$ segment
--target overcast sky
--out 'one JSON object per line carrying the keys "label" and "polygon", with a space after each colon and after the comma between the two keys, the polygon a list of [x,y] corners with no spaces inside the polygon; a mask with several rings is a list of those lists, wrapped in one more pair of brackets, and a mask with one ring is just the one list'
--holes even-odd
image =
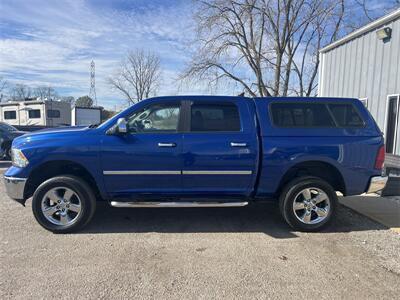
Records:
{"label": "overcast sky", "polygon": [[[189,88],[178,84],[175,79],[191,56],[189,49],[194,37],[192,10],[193,1],[189,0],[11,0],[0,0],[0,75],[11,83],[25,83],[32,87],[43,85],[52,85],[61,95],[77,97],[88,94],[90,81],[89,73],[90,63],[93,58],[96,64],[96,88],[99,104],[111,108],[124,102],[119,94],[111,89],[106,80],[114,72],[123,56],[131,49],[140,48],[156,52],[161,58],[163,72],[163,80],[159,95],[208,93],[208,91],[197,84]],[[379,6],[386,1],[370,0]],[[224,90],[215,92],[224,93]]]}

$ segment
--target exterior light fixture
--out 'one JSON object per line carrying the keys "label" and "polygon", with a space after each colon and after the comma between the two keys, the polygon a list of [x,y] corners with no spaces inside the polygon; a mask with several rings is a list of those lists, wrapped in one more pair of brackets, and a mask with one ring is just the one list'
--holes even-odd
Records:
{"label": "exterior light fixture", "polygon": [[376,31],[376,32],[378,39],[383,40],[387,40],[391,38],[392,29],[389,27],[385,27],[383,28]]}

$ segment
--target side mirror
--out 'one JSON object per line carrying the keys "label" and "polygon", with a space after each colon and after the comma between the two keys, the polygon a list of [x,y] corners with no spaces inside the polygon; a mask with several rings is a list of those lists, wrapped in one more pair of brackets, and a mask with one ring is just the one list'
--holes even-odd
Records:
{"label": "side mirror", "polygon": [[123,134],[127,133],[127,123],[125,119],[123,118],[119,118],[114,126],[107,130],[106,134],[108,135]]}
{"label": "side mirror", "polygon": [[126,122],[125,118],[119,118],[117,121],[115,131],[117,133],[124,134],[128,132],[127,127],[127,120]]}

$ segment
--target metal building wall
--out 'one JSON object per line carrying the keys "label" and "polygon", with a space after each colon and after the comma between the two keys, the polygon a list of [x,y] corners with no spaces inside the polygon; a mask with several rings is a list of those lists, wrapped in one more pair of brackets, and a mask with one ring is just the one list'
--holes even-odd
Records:
{"label": "metal building wall", "polygon": [[[382,131],[385,129],[385,119],[387,107],[387,96],[393,94],[400,94],[400,17],[379,27],[374,28],[369,31],[334,48],[326,51],[321,51],[321,61],[319,85],[319,96],[368,98],[368,108],[371,113],[377,122]],[[385,42],[377,38],[376,30],[386,26],[392,27],[392,36],[390,41]],[[398,127],[397,134],[397,141],[396,154],[400,155],[400,130]]]}

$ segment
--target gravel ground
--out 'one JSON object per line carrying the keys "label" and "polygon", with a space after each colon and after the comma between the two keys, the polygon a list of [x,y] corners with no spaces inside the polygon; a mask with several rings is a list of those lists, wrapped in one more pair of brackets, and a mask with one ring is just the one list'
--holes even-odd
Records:
{"label": "gravel ground", "polygon": [[46,231],[36,224],[32,215],[29,200],[26,209],[6,197],[3,184],[0,183],[0,295],[0,299],[55,298],[101,298],[105,299],[134,297],[145,299],[265,298],[376,299],[396,299],[400,293],[400,236],[378,224],[341,206],[337,218],[332,227],[321,233],[301,233],[291,231],[280,218],[276,205],[259,205],[242,208],[184,209],[116,209],[100,205],[94,219],[84,231],[76,234],[56,235]]}
{"label": "gravel ground", "polygon": [[391,201],[395,201],[400,203],[400,196],[387,196],[389,197],[385,197],[387,198],[391,200]]}

